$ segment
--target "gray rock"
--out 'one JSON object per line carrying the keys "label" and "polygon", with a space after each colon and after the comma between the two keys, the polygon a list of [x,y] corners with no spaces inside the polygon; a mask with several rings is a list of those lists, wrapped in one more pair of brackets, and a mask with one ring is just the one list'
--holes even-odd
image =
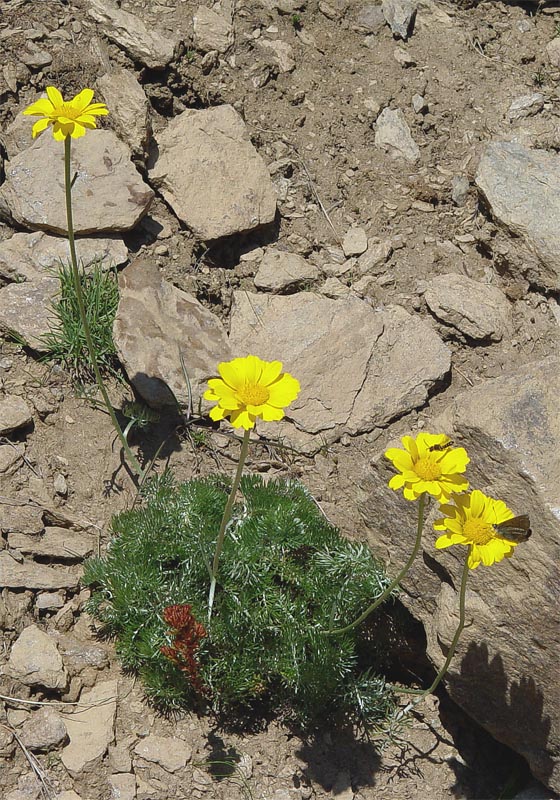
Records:
{"label": "gray rock", "polygon": [[140,156],[146,151],[151,134],[150,107],[143,88],[132,71],[120,68],[116,68],[97,79],[97,85],[111,113],[111,120],[116,124],[119,134],[130,148],[133,154]]}
{"label": "gray rock", "polygon": [[454,204],[459,207],[463,207],[467,202],[470,185],[468,177],[455,175],[452,179],[451,197]]}
{"label": "gray rock", "polygon": [[299,255],[280,250],[269,248],[264,255],[254,279],[255,287],[267,291],[282,293],[296,290],[306,283],[316,281],[319,276],[319,271],[313,264]]}
{"label": "gray rock", "polygon": [[[59,267],[61,261],[68,264],[70,260],[69,246],[67,239],[49,235],[41,232],[16,233],[10,238],[0,242],[0,280],[13,281],[34,280],[40,277],[51,277],[51,273]],[[128,248],[120,238],[90,238],[84,237],[76,240],[76,248],[79,261],[86,269],[97,262],[106,268],[123,264],[128,258]]]}
{"label": "gray rock", "polygon": [[193,25],[196,47],[204,52],[215,51],[219,53],[226,53],[229,48],[233,45],[234,39],[234,33],[231,21],[207,7],[200,5],[193,16]]}
{"label": "gray rock", "polygon": [[21,444],[16,445],[9,444],[5,445],[0,445],[0,473],[7,473],[11,474],[14,470],[13,468],[19,464],[25,453],[25,446]]}
{"label": "gray rock", "polygon": [[49,752],[64,743],[67,738],[66,726],[62,717],[57,711],[47,706],[33,712],[32,716],[23,724],[20,735],[23,745],[33,752]]}
{"label": "gray rock", "polygon": [[412,164],[420,158],[420,151],[413,139],[410,130],[403,113],[400,109],[394,110],[385,108],[377,118],[375,132],[375,145],[387,151],[391,154],[403,157]]}
{"label": "gray rock", "polygon": [[41,533],[44,527],[43,518],[43,512],[41,508],[32,504],[20,504],[15,503],[12,505],[3,505],[0,517],[0,531],[5,534],[15,531],[23,533],[36,534]]}
{"label": "gray rock", "polygon": [[[560,392],[560,358],[551,358],[519,367],[502,377],[487,380],[458,396],[441,417],[432,421],[427,429],[434,432],[444,431],[468,451],[471,459],[468,470],[471,486],[506,502],[515,513],[529,513],[533,524],[533,537],[516,548],[513,556],[491,567],[480,566],[469,575],[467,595],[467,624],[445,681],[450,697],[496,738],[526,758],[534,775],[557,792],[560,788],[560,764],[555,756],[560,750],[560,722],[557,699],[560,694],[560,672],[554,668],[560,648],[560,623],[555,587],[560,583],[560,422],[557,403]],[[437,670],[443,665],[457,621],[458,589],[466,548],[434,549],[434,534],[425,538],[425,558],[417,558],[404,583],[403,601],[426,628],[429,655]],[[371,508],[384,508],[371,525],[370,542],[382,559],[388,554],[395,565],[404,563],[412,548],[401,530],[414,530],[416,510],[397,492],[387,491],[387,480],[393,472],[381,453],[367,467],[360,482],[363,500],[359,505],[367,526],[371,523]]]}
{"label": "gray rock", "polygon": [[105,649],[99,645],[82,641],[71,635],[59,635],[57,638],[58,649],[62,656],[63,662],[68,670],[69,674],[73,676],[80,674],[84,669],[91,668],[99,670],[105,669],[109,664],[109,660]]}
{"label": "gray rock", "polygon": [[531,93],[517,98],[512,102],[508,110],[508,117],[510,121],[516,121],[536,114],[543,109],[545,98],[541,93]]}
{"label": "gray rock", "polygon": [[[147,211],[154,196],[130,160],[129,150],[112,131],[99,129],[89,132],[87,136],[72,142],[72,168],[77,174],[72,193],[75,233],[89,233],[126,231],[132,229]],[[47,132],[38,138],[30,147],[16,155],[5,165],[6,181],[0,188],[0,209],[4,215],[12,217],[18,224],[31,229],[66,233],[66,217],[63,186],[63,147]]]}
{"label": "gray rock", "polygon": [[184,404],[188,403],[189,393],[181,366],[180,354],[183,355],[192,393],[192,403],[195,408],[206,387],[207,378],[215,374],[218,362],[232,358],[224,328],[218,318],[199,304],[197,300],[161,278],[157,269],[147,258],[139,258],[124,269],[119,276],[120,298],[113,334],[117,351],[131,381],[147,403],[155,407],[175,404],[175,398]]}
{"label": "gray rock", "polygon": [[266,166],[251,143],[243,120],[231,106],[226,105],[201,110],[188,110],[173,119],[162,133],[156,137],[160,155],[149,174],[179,218],[188,225],[200,239],[210,240],[253,229],[272,222],[276,212],[276,195]]}
{"label": "gray rock", "polygon": [[383,273],[385,264],[392,254],[393,250],[390,240],[386,240],[379,242],[372,241],[368,242],[368,249],[357,260],[356,264],[357,272],[361,275],[377,275]]}
{"label": "gray rock", "polygon": [[261,49],[266,54],[270,56],[273,63],[278,66],[280,73],[287,73],[291,72],[295,69],[296,63],[293,57],[293,49],[290,44],[281,40],[258,39],[258,44]]}
{"label": "gray rock", "polygon": [[3,726],[0,729],[0,758],[10,758],[14,752],[17,745],[12,732]]}
{"label": "gray rock", "polygon": [[114,726],[116,713],[118,689],[117,680],[109,680],[97,684],[90,690],[81,694],[80,703],[87,705],[78,707],[66,717],[66,725],[70,742],[62,752],[62,762],[72,777],[77,777],[81,772],[94,770],[114,738]]}
{"label": "gray rock", "polygon": [[52,56],[48,51],[29,45],[29,49],[20,53],[19,57],[22,63],[33,70],[39,70],[50,65],[52,62]]}
{"label": "gray rock", "polygon": [[11,677],[28,686],[41,686],[51,689],[64,690],[68,683],[68,675],[64,667],[62,658],[52,637],[35,625],[30,625],[24,629],[12,647],[7,667],[7,671]]}
{"label": "gray rock", "polygon": [[412,33],[417,7],[415,0],[383,0],[382,5],[382,11],[386,21],[390,27],[395,38],[406,40]]}
{"label": "gray rock", "polygon": [[426,98],[419,94],[414,94],[412,98],[412,105],[414,110],[416,114],[425,113],[428,111],[428,105],[425,99]]}
{"label": "gray rock", "polygon": [[39,610],[56,610],[62,608],[64,605],[65,600],[64,595],[59,592],[41,592],[36,596],[35,607]]}
{"label": "gray rock", "polygon": [[0,556],[0,586],[17,589],[21,588],[49,590],[63,588],[77,588],[82,570],[72,569],[54,568],[38,563],[27,561],[19,562],[6,551],[1,551]]}
{"label": "gray rock", "polygon": [[28,405],[21,397],[13,395],[8,395],[0,399],[0,435],[11,433],[13,431],[31,424],[32,420],[32,413]]}
{"label": "gray rock", "polygon": [[529,150],[514,142],[493,142],[486,147],[479,165],[476,177],[476,184],[487,202],[495,218],[514,235],[521,238],[538,258],[538,262],[528,265],[525,277],[540,286],[555,291],[560,290],[560,238],[557,233],[560,228],[560,155],[539,150]]}
{"label": "gray rock", "polygon": [[[315,452],[326,443],[334,442],[345,433],[355,434],[371,430],[423,403],[430,388],[447,373],[450,367],[450,352],[429,325],[412,317],[399,306],[378,311],[352,294],[347,298],[332,300],[306,292],[288,296],[264,295],[235,292],[231,321],[230,343],[234,353],[258,352],[261,358],[282,360],[285,369],[301,382],[301,393],[286,413],[291,421],[265,425],[267,435],[280,435],[306,452]],[[325,363],[333,365],[333,369],[325,370]]]}
{"label": "gray rock", "polygon": [[361,255],[367,250],[368,244],[367,235],[364,229],[359,227],[351,227],[346,233],[342,245],[343,251],[346,257],[357,256]]}
{"label": "gray rock", "polygon": [[11,335],[15,334],[37,353],[47,352],[48,348],[42,338],[56,325],[56,318],[52,309],[52,304],[60,290],[59,280],[55,278],[44,278],[33,280],[28,280],[22,283],[12,283],[0,289],[0,330]]}
{"label": "gray rock", "polygon": [[358,11],[355,22],[355,25],[359,32],[369,34],[377,34],[382,30],[385,24],[385,18],[381,6],[376,4],[367,4]]}
{"label": "gray rock", "polygon": [[560,68],[560,38],[557,37],[552,40],[546,45],[546,51],[550,62],[553,67]]}
{"label": "gray rock", "polygon": [[511,328],[511,314],[510,305],[504,293],[497,287],[475,281],[463,275],[457,274],[445,274],[436,276],[429,281],[424,297],[429,308],[438,319],[451,326],[468,338],[478,340],[500,341]]}
{"label": "gray rock", "polygon": [[96,544],[96,537],[90,534],[57,527],[46,527],[43,534],[39,536],[33,536],[23,533],[13,532],[8,535],[8,545],[22,553],[49,557],[54,559],[71,560],[82,559],[92,554]]}
{"label": "gray rock", "polygon": [[333,276],[326,279],[319,290],[321,295],[328,298],[337,299],[347,297],[352,294],[352,289],[346,284],[341,281],[338,277]]}
{"label": "gray rock", "polygon": [[116,773],[109,776],[108,781],[111,791],[111,797],[115,800],[135,800],[137,794],[136,775],[127,773],[121,774]]}
{"label": "gray rock", "polygon": [[162,34],[153,29],[148,28],[137,14],[127,12],[119,8],[113,0],[91,0],[88,4],[88,12],[91,17],[102,26],[103,34],[110,40],[127,52],[134,60],[151,68],[163,68],[173,59],[175,47],[180,40],[171,38],[169,33]]}
{"label": "gray rock", "polygon": [[393,50],[393,55],[395,59],[403,68],[407,68],[411,67],[416,66],[416,61],[413,56],[408,53],[403,47],[398,47]]}
{"label": "gray rock", "polygon": [[150,735],[135,745],[134,752],[138,757],[150,762],[157,763],[168,772],[173,773],[185,767],[187,763],[192,758],[192,750],[185,742],[177,738],[172,738]]}

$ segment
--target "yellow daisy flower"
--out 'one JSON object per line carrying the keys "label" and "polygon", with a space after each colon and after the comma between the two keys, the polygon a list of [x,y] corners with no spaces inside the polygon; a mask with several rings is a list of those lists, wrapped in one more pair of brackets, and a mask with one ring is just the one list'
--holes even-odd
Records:
{"label": "yellow daisy flower", "polygon": [[217,366],[221,378],[213,378],[208,381],[209,388],[204,394],[205,399],[218,404],[210,411],[211,420],[218,421],[228,417],[233,427],[247,430],[254,427],[256,418],[260,417],[266,421],[275,421],[284,418],[284,407],[288,406],[297,396],[300,390],[300,383],[288,373],[282,373],[282,363],[278,361],[266,362],[253,355],[237,358],[229,362],[222,362]]}
{"label": "yellow daisy flower", "polygon": [[25,115],[39,116],[42,118],[34,123],[32,130],[33,139],[51,125],[53,129],[53,137],[59,141],[63,141],[69,135],[73,138],[83,137],[87,129],[96,129],[96,116],[108,115],[109,111],[103,103],[91,103],[94,94],[93,90],[88,88],[84,89],[72,99],[65,102],[59,90],[52,86],[47,86],[46,90],[48,98],[39,99],[22,112]]}
{"label": "yellow daisy flower", "polygon": [[405,499],[413,501],[426,492],[441,501],[447,501],[453,493],[462,492],[468,488],[468,481],[462,476],[470,460],[464,448],[455,448],[446,434],[434,434],[422,432],[415,437],[405,436],[401,439],[404,449],[390,448],[385,452],[386,456],[400,472],[389,480],[389,487],[395,490],[402,489]]}
{"label": "yellow daisy flower", "polygon": [[435,541],[435,548],[442,549],[458,543],[470,547],[468,565],[470,569],[476,568],[480,563],[489,566],[511,556],[518,543],[507,539],[505,533],[500,534],[496,526],[514,517],[513,513],[504,502],[487,496],[479,490],[475,490],[470,493],[453,498],[453,504],[442,505],[440,511],[446,516],[434,522],[434,529],[447,531]]}

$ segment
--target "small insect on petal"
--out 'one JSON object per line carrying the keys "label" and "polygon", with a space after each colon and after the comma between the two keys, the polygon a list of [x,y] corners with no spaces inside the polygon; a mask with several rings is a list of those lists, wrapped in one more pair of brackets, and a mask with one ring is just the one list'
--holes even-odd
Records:
{"label": "small insect on petal", "polygon": [[446,450],[454,447],[454,441],[450,439],[448,442],[440,444],[436,444],[429,447],[430,452],[438,452]]}
{"label": "small insect on petal", "polygon": [[493,526],[496,533],[499,537],[517,543],[527,541],[532,534],[530,523],[529,515],[519,515]]}

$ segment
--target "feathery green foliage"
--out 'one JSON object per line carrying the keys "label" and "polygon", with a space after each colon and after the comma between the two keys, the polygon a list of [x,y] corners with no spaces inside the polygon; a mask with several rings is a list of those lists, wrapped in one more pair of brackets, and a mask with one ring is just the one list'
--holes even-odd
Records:
{"label": "feathery green foliage", "polygon": [[[360,629],[337,636],[326,636],[324,630],[351,622],[388,584],[385,574],[365,545],[345,540],[336,528],[327,522],[302,484],[286,480],[265,481],[259,476],[244,477],[241,484],[242,499],[237,502],[226,536],[211,622],[207,622],[209,575],[216,537],[230,482],[221,475],[175,485],[169,473],[150,482],[144,493],[144,507],[121,513],[113,519],[114,537],[105,556],[88,560],[83,581],[93,589],[88,609],[117,640],[117,651],[125,667],[138,671],[153,702],[164,708],[187,706],[202,699],[215,710],[235,716],[259,699],[306,722],[337,713],[369,725],[385,718],[392,706],[391,696],[382,679],[374,674],[375,664],[359,665]],[[165,608],[175,604],[189,604],[197,621],[206,627],[207,635],[201,639],[195,655],[204,692],[197,694],[186,673],[162,653],[160,647],[170,645],[169,627],[161,617]]]}

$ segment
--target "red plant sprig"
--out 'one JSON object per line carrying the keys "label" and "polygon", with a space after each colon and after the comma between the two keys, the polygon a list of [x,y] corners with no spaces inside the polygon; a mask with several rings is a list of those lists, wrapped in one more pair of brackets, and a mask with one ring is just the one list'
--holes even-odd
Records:
{"label": "red plant sprig", "polygon": [[207,689],[203,684],[200,677],[200,666],[196,658],[196,652],[199,648],[201,639],[207,636],[206,628],[194,618],[190,604],[177,604],[165,608],[162,615],[164,620],[174,632],[172,646],[166,645],[160,647],[161,653],[175,664],[187,675],[194,690],[203,694],[207,693]]}

